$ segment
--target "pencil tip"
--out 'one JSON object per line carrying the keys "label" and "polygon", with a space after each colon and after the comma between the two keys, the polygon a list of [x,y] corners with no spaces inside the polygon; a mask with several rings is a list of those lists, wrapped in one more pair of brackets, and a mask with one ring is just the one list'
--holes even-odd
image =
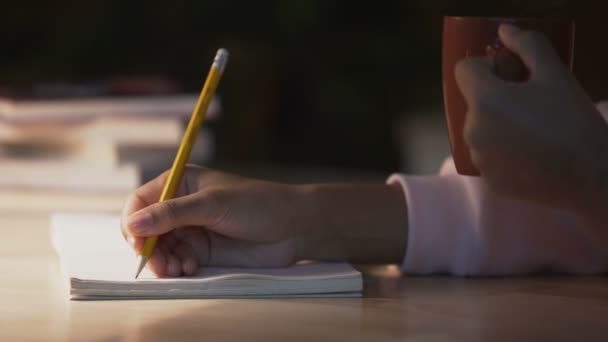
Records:
{"label": "pencil tip", "polygon": [[144,256],[140,256],[139,261],[138,267],[135,276],[135,278],[136,280],[145,266],[147,262],[148,258]]}

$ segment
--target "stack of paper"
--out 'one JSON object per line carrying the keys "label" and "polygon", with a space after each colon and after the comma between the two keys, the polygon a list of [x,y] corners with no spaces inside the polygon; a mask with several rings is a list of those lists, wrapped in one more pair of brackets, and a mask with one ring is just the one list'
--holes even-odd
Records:
{"label": "stack of paper", "polygon": [[[124,198],[145,180],[153,177],[170,167],[182,137],[186,122],[195,106],[198,95],[187,95],[51,100],[16,101],[0,98],[0,198],[14,196],[25,199],[23,203],[12,201],[0,203],[0,213],[18,208],[46,213],[70,208],[68,201],[73,197],[72,209],[76,211],[90,209],[98,198],[112,196],[115,200],[111,211],[120,211]],[[203,127],[193,149],[191,159],[200,162],[207,161],[212,157],[213,141],[211,134]],[[219,110],[218,100],[213,100],[207,116],[216,116]],[[55,195],[67,201],[38,201],[39,198],[51,198]],[[33,206],[29,203],[38,203],[42,205]]]}
{"label": "stack of paper", "polygon": [[51,123],[47,122],[18,124],[0,121],[0,142],[7,144],[27,144],[31,145],[38,144],[68,145],[73,144],[101,143],[119,145],[165,146],[175,144],[179,139],[183,130],[181,122],[178,118],[158,118],[154,117],[148,118],[120,117],[99,117],[87,121],[67,123],[60,121]]}
{"label": "stack of paper", "polygon": [[[0,99],[0,120],[11,123],[18,123],[23,124],[27,123],[56,122],[60,121],[69,122],[78,122],[87,121],[98,118],[133,116],[148,118],[152,116],[178,118],[189,118],[198,99],[198,94],[181,95],[134,97],[102,98],[46,100],[17,101],[10,99]],[[218,114],[219,108],[219,103],[215,98],[211,103],[207,114],[212,117]]]}
{"label": "stack of paper", "polygon": [[249,268],[201,268],[197,274],[191,277],[169,278],[157,278],[146,270],[135,280],[136,257],[121,236],[119,229],[119,218],[115,216],[56,214],[51,217],[51,234],[53,245],[60,258],[63,272],[68,282],[70,299],[131,299],[154,298],[188,298],[307,297],[347,297],[360,296],[362,288],[362,275],[347,263],[314,263],[300,264],[284,268],[253,269]]}
{"label": "stack of paper", "polygon": [[111,192],[126,193],[131,191],[140,184],[139,170],[134,164],[125,164],[114,167],[106,165],[98,165],[75,161],[67,161],[63,162],[39,160],[8,160],[2,162],[0,170],[0,189],[21,189],[30,191],[44,189],[58,191],[64,190],[78,192]]}

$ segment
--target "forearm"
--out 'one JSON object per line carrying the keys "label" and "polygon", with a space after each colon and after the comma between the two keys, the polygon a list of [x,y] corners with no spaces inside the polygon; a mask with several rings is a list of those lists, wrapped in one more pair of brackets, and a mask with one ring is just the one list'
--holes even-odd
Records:
{"label": "forearm", "polygon": [[297,230],[298,258],[331,261],[348,261],[362,263],[401,263],[404,256],[407,237],[407,208],[402,190],[398,185],[371,184],[320,184],[298,186],[296,190],[301,201],[301,211],[296,215],[301,215],[303,225]]}

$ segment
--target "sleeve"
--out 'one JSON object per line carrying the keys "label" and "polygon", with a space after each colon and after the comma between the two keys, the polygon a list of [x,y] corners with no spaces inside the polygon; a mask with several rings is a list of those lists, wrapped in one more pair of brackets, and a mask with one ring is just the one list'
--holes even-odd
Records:
{"label": "sleeve", "polygon": [[608,242],[597,239],[568,212],[524,201],[499,197],[488,191],[479,178],[458,175],[451,160],[446,160],[438,176],[409,176],[398,174],[393,175],[386,181],[390,184],[400,184],[406,197],[408,216],[408,239],[402,271],[412,274],[430,274],[439,273],[468,276],[495,275],[515,275],[546,271],[575,274],[593,274],[606,272],[608,264]]}

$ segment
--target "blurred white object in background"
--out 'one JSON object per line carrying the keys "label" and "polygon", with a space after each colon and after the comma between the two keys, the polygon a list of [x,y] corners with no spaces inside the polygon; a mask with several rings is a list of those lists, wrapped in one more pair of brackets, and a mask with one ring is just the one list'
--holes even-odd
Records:
{"label": "blurred white object in background", "polygon": [[441,109],[437,109],[429,108],[429,109],[404,115],[395,126],[394,134],[401,153],[402,167],[402,171],[408,174],[433,174],[437,173],[442,163],[451,154],[445,118]]}

